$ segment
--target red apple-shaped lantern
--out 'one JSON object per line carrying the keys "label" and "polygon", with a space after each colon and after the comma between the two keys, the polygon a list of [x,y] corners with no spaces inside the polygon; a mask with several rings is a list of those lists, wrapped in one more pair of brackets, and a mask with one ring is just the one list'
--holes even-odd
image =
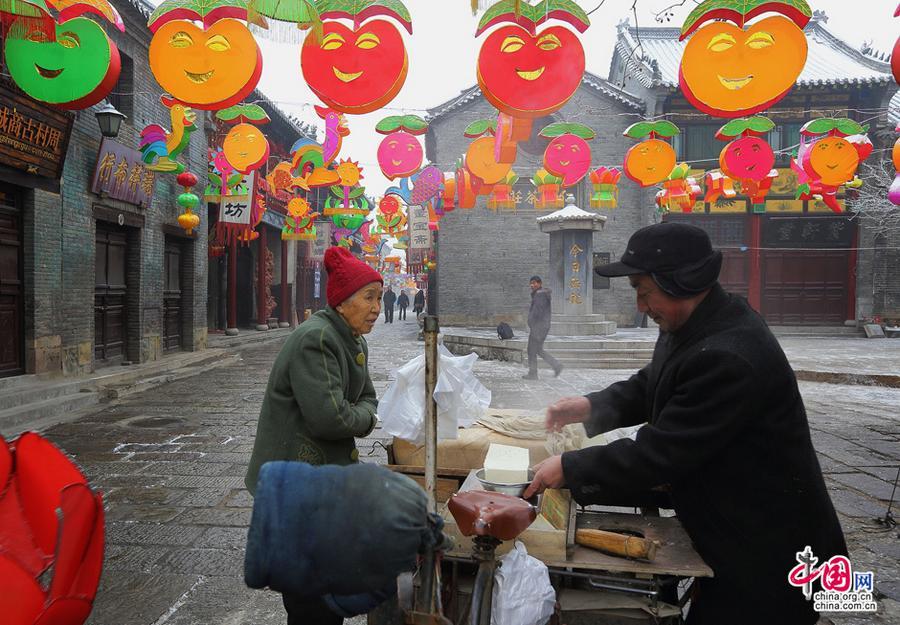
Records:
{"label": "red apple-shaped lantern", "polygon": [[[896,82],[900,85],[900,37],[898,37],[893,49],[891,59],[891,64],[892,72]],[[894,18],[900,16],[900,7],[899,5],[894,14]]]}
{"label": "red apple-shaped lantern", "polygon": [[624,163],[624,172],[628,178],[644,187],[652,186],[666,180],[676,165],[676,154],[671,145],[657,137],[672,138],[680,132],[674,123],[664,120],[653,122],[638,122],[628,127],[624,132],[624,136],[634,139],[646,139],[628,149],[626,153]]}
{"label": "red apple-shaped lantern", "polygon": [[773,170],[775,163],[775,156],[771,146],[761,137],[774,128],[775,124],[768,118],[759,116],[751,118],[743,118],[730,121],[718,130],[716,134],[717,139],[729,142],[720,153],[719,161],[722,172],[729,178],[740,182],[742,191],[756,205],[762,205],[773,181],[777,176],[777,171]]}
{"label": "red apple-shaped lantern", "polygon": [[[328,107],[343,113],[364,114],[381,108],[393,100],[404,84],[408,70],[408,57],[402,37],[396,27],[389,21],[382,19],[368,19],[377,16],[386,16],[395,19],[412,35],[412,27],[408,9],[398,0],[362,0],[351,2],[340,0],[320,0],[316,6],[324,23],[320,37],[307,36],[301,49],[301,65],[304,78],[312,90]],[[354,21],[352,30],[337,20],[346,19]]]}
{"label": "red apple-shaped lantern", "polygon": [[565,27],[553,26],[537,32],[537,27],[551,19],[562,20],[583,34],[590,24],[588,16],[576,3],[565,0],[543,0],[536,5],[503,0],[486,9],[476,32],[476,38],[494,25],[511,23],[495,30],[483,42],[478,56],[477,80],[485,98],[500,111],[516,118],[538,118],[557,111],[573,96],[581,82],[585,67],[584,51],[577,34]]}
{"label": "red apple-shaped lantern", "polygon": [[424,134],[427,130],[428,124],[421,117],[413,115],[387,117],[376,125],[376,132],[387,135],[380,143],[377,152],[378,163],[384,176],[390,180],[407,177],[415,173],[421,168],[425,154],[416,136]]}
{"label": "red apple-shaped lantern", "polygon": [[541,130],[540,136],[551,140],[544,153],[543,163],[546,170],[556,176],[562,177],[562,187],[568,187],[573,186],[586,176],[590,168],[591,151],[587,141],[593,139],[595,135],[594,131],[585,125],[568,123],[555,123],[547,126]]}

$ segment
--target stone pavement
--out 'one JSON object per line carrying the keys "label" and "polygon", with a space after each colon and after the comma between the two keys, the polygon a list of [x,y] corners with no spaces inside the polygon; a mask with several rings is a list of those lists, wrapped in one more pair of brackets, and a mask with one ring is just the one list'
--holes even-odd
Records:
{"label": "stone pavement", "polygon": [[[243,487],[243,475],[252,446],[258,412],[270,367],[281,344],[280,340],[236,347],[242,356],[239,361],[126,398],[46,431],[47,436],[76,459],[95,487],[104,491],[107,505],[107,555],[101,587],[89,625],[272,625],[285,622],[277,594],[246,589],[242,581],[243,546],[253,501]],[[897,528],[886,532],[871,520],[884,515],[900,459],[900,389],[802,381],[801,390],[807,403],[813,436],[833,499],[845,528],[855,569],[874,571],[880,613],[873,616],[828,615],[836,625],[900,623],[900,545]],[[493,407],[541,409],[558,397],[595,390],[628,376],[631,372],[610,370],[566,370],[559,379],[523,380],[521,365],[479,360],[474,371],[493,394]],[[843,363],[858,370],[898,373],[898,340],[784,340],[793,363],[834,368]],[[379,395],[386,389],[396,367],[422,352],[414,320],[387,325],[380,322],[369,339],[373,378]],[[363,461],[385,462],[383,445],[390,441],[380,429],[358,443]]]}

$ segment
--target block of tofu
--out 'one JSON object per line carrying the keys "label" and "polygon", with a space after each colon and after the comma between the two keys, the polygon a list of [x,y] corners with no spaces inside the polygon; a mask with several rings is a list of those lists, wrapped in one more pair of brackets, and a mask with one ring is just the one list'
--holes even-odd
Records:
{"label": "block of tofu", "polygon": [[489,447],[484,462],[485,479],[490,482],[511,484],[516,483],[523,483],[528,481],[529,451],[525,448],[492,443]]}

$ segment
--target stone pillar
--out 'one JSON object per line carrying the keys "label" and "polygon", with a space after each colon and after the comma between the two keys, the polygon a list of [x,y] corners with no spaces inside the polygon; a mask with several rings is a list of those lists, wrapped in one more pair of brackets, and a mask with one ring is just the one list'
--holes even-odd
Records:
{"label": "stone pillar", "polygon": [[551,334],[576,336],[587,335],[607,335],[615,332],[615,323],[605,321],[601,315],[594,315],[592,311],[593,289],[593,232],[602,230],[606,217],[577,208],[573,195],[566,195],[566,206],[562,209],[537,219],[540,230],[550,235],[550,272],[547,286],[552,290],[552,309]]}

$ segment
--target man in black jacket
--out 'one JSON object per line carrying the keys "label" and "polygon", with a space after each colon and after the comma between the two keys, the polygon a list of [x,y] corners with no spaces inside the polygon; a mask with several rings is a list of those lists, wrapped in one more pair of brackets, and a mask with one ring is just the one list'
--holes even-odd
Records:
{"label": "man in black jacket", "polygon": [[530,278],[531,302],[528,318],[529,334],[527,346],[527,352],[529,372],[522,378],[537,380],[537,358],[539,354],[553,369],[555,376],[559,376],[563,368],[559,362],[543,349],[543,345],[549,332],[551,321],[551,290],[543,288],[541,278],[535,275]]}
{"label": "man in black jacket", "polygon": [[393,323],[393,316],[394,306],[397,297],[390,286],[388,286],[383,296],[385,323]]}
{"label": "man in black jacket", "polygon": [[725,624],[810,625],[818,620],[811,601],[788,583],[788,573],[797,563],[797,556],[808,544],[820,563],[847,551],[840,525],[826,488],[811,440],[805,410],[793,371],[778,343],[760,316],[741,298],[724,292],[717,281],[722,258],[701,229],[680,223],[664,223],[640,229],[630,239],[621,262],[597,268],[602,276],[627,276],[636,291],[638,310],[645,312],[661,327],[652,362],[629,379],[583,397],[561,399],[547,409],[547,427],[554,430],[568,423],[583,422],[589,435],[646,422],[635,438],[551,457],[537,466],[534,481],[524,495],[566,485],[580,504],[611,503],[612,498],[646,500],[650,490],[668,490],[673,508],[697,550],[714,571],[715,578],[698,580],[687,620],[689,625]]}

